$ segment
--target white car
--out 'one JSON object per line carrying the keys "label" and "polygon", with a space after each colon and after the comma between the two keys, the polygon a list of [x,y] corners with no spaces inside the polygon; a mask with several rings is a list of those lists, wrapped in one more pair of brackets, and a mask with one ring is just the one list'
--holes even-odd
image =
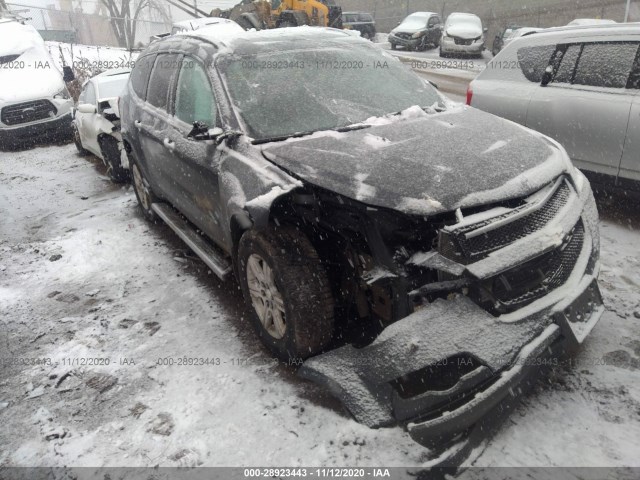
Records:
{"label": "white car", "polygon": [[484,33],[487,31],[483,27],[481,19],[477,15],[466,13],[460,13],[456,12],[450,14],[446,20],[440,43],[440,56],[444,57],[456,54],[472,55],[481,57],[485,47],[485,42]]}
{"label": "white car", "polygon": [[85,83],[76,108],[73,121],[73,131],[74,141],[78,150],[81,155],[91,153],[102,159],[107,167],[109,177],[115,182],[125,182],[129,180],[129,170],[128,160],[122,146],[118,105],[118,100],[128,81],[131,69],[113,69],[104,72],[92,78]]}
{"label": "white car", "polygon": [[629,23],[582,27],[578,26],[547,29],[538,33],[515,40],[502,50],[471,83],[467,95],[467,104],[521,124],[551,137],[563,145],[577,167],[588,172],[591,180],[597,184],[612,185],[630,191],[640,191],[640,77],[640,69],[637,60],[640,50],[640,24]]}
{"label": "white car", "polygon": [[[71,113],[73,102],[66,87],[62,72],[57,67],[49,53],[42,38],[31,25],[23,25],[14,21],[3,21],[0,26],[0,147],[9,147],[32,143],[44,137],[54,140],[67,140],[71,138]],[[65,69],[66,81],[73,80],[73,71]]]}

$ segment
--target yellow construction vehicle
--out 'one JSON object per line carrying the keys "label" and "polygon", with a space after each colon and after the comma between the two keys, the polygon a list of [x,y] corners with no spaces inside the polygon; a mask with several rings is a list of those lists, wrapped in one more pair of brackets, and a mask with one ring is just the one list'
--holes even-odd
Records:
{"label": "yellow construction vehicle", "polygon": [[258,1],[244,0],[231,9],[224,11],[216,9],[211,12],[211,16],[228,18],[237,22],[245,29],[255,28],[259,29],[292,27],[306,25],[342,28],[342,7],[335,5],[335,0],[262,0]]}

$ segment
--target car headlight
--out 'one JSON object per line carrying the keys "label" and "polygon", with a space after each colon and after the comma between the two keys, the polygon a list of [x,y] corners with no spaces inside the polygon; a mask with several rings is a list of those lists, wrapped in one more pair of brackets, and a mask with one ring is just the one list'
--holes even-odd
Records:
{"label": "car headlight", "polygon": [[59,92],[54,95],[53,94],[53,98],[60,99],[70,99],[71,97],[69,92],[66,86],[59,91]]}
{"label": "car headlight", "polygon": [[413,39],[417,39],[420,38],[425,35],[425,33],[424,31],[420,31],[413,34],[412,37]]}

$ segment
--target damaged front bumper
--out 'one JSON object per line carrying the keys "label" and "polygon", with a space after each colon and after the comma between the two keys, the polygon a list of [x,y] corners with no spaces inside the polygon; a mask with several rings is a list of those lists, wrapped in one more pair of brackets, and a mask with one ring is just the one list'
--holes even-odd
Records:
{"label": "damaged front bumper", "polygon": [[[486,282],[505,274],[509,265],[528,265],[537,258],[549,263],[545,256],[557,251],[560,259],[573,248],[570,270],[561,264],[550,278],[555,281],[562,278],[561,287],[548,282],[549,292],[504,313],[490,313],[464,294],[453,294],[426,304],[410,315],[390,325],[368,346],[361,348],[348,345],[307,360],[298,374],[326,387],[338,398],[358,421],[372,428],[405,424],[412,438],[424,445],[441,444],[479,423],[482,418],[504,400],[517,392],[522,384],[544,367],[558,365],[562,362],[561,354],[575,350],[592,330],[604,311],[602,299],[597,285],[599,241],[595,203],[587,184],[581,188],[561,179],[534,206],[518,216],[539,217],[547,205],[562,205],[553,210],[554,216],[543,229],[502,248],[499,255],[492,254],[466,265],[454,262],[439,254],[423,257],[423,263],[433,269],[474,278],[479,282]],[[561,204],[554,199],[564,189],[565,193]],[[582,233],[575,235],[577,225]]]}

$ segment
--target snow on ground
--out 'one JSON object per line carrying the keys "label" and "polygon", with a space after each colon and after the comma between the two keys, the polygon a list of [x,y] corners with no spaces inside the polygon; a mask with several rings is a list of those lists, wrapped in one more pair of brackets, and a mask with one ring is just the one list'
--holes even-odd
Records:
{"label": "snow on ground", "polygon": [[[236,283],[221,284],[166,227],[149,225],[139,214],[132,189],[113,186],[95,165],[78,156],[73,145],[0,154],[0,203],[3,207],[0,248],[0,358],[51,358],[58,366],[2,366],[0,373],[0,465],[146,466],[151,465],[261,466],[302,465],[419,465],[427,451],[418,446],[399,428],[374,432],[347,417],[337,403],[317,387],[294,377],[294,369],[274,363],[253,334]],[[177,366],[184,357],[209,360],[202,366]],[[77,365],[80,358],[111,360],[109,365]]]}
{"label": "snow on ground", "polygon": [[[321,389],[296,377],[294,368],[274,363],[253,335],[237,284],[219,282],[165,226],[148,224],[139,213],[132,189],[110,184],[97,160],[80,158],[72,145],[0,153],[0,358],[51,358],[51,366],[2,364],[0,374],[0,466],[153,466],[194,465],[217,466],[417,466],[429,460],[429,451],[415,443],[399,428],[370,430],[350,420],[338,403]],[[640,225],[639,209],[604,202],[605,216],[602,222],[602,287],[608,310],[571,367],[559,371],[527,397],[496,435],[468,461],[479,466],[640,465],[637,454],[640,423],[640,261],[637,254]],[[204,365],[177,365],[183,358],[201,360]]]}

